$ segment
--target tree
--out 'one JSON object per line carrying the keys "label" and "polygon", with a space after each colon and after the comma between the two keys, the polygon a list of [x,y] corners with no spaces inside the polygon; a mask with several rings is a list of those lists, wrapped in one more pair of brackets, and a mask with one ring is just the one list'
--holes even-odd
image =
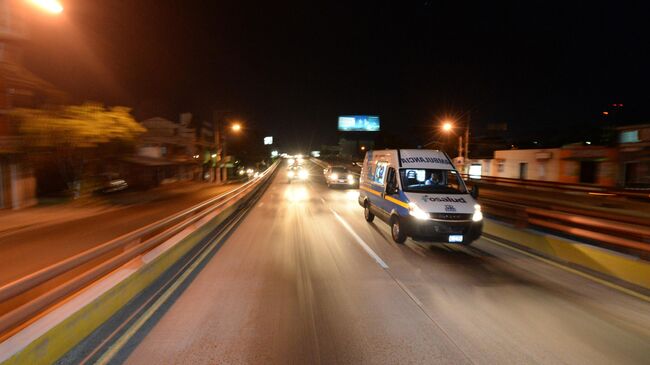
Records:
{"label": "tree", "polygon": [[81,105],[60,106],[48,109],[31,109],[19,108],[11,111],[10,116],[18,124],[20,133],[23,138],[25,151],[34,152],[41,152],[48,151],[52,152],[63,178],[76,198],[80,195],[85,166],[91,156],[101,148],[114,144],[120,144],[133,142],[135,138],[146,130],[131,116],[129,108],[119,106],[106,108],[100,103],[85,103]]}

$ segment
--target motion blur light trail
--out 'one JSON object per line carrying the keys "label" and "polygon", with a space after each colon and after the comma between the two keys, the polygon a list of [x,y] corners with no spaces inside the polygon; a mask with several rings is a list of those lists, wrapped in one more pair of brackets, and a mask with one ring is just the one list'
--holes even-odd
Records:
{"label": "motion blur light trail", "polygon": [[304,201],[308,199],[309,197],[309,193],[308,193],[306,188],[301,186],[302,187],[290,187],[286,190],[285,195],[286,199],[291,202],[295,202]]}
{"label": "motion blur light trail", "polygon": [[63,7],[59,1],[55,0],[28,0],[28,2],[46,11],[54,14],[58,14],[62,12],[63,11]]}

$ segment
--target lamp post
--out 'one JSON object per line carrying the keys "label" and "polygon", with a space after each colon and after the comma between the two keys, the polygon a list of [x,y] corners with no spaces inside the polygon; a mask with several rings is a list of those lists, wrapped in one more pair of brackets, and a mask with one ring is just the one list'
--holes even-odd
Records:
{"label": "lamp post", "polygon": [[[465,166],[469,158],[469,144],[470,122],[471,116],[468,112],[468,115],[464,133],[464,142],[463,139],[463,133],[459,134],[458,139],[458,156],[463,158],[463,166],[461,170],[465,171]],[[441,127],[442,131],[448,134],[453,131],[454,127],[454,123],[450,121],[444,121]]]}
{"label": "lamp post", "polygon": [[[225,136],[227,131],[222,131],[222,120],[227,113],[223,113],[220,117],[218,112],[214,112],[214,117],[213,124],[216,148],[216,152],[215,169],[213,177],[213,182],[221,182],[227,180],[227,167],[222,170],[221,165],[222,161],[225,160],[226,154],[226,140]],[[242,124],[238,122],[233,122],[227,129],[238,134],[242,129]]]}

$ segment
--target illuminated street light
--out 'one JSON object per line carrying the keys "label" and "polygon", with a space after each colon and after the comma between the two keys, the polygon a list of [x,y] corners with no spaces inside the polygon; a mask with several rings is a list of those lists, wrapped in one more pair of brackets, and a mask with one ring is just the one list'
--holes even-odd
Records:
{"label": "illuminated street light", "polygon": [[[463,158],[462,166],[463,164],[462,170],[465,170],[466,165],[469,160],[469,139],[470,119],[470,115],[468,111],[466,124],[464,130],[464,142],[463,139],[463,133],[459,133],[458,138],[458,156]],[[453,121],[445,121],[441,126],[441,130],[449,135],[455,127]]]}
{"label": "illuminated street light", "polygon": [[55,0],[28,0],[28,2],[38,7],[47,12],[54,14],[58,14],[62,12],[63,11],[63,7],[59,1]]}
{"label": "illuminated street light", "polygon": [[239,132],[242,128],[241,124],[237,123],[234,123],[231,127],[234,132]]}
{"label": "illuminated street light", "polygon": [[366,147],[365,146],[361,146],[360,149],[363,151],[365,151]]}

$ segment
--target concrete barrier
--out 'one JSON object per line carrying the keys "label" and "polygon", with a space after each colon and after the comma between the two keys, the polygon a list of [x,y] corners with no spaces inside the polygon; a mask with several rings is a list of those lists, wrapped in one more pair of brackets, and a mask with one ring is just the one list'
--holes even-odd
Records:
{"label": "concrete barrier", "polygon": [[564,264],[596,275],[625,285],[643,292],[650,291],[650,263],[641,259],[595,246],[575,241],[550,234],[528,229],[519,229],[497,221],[486,219],[484,223],[484,233],[489,237],[493,237],[497,240]]}

